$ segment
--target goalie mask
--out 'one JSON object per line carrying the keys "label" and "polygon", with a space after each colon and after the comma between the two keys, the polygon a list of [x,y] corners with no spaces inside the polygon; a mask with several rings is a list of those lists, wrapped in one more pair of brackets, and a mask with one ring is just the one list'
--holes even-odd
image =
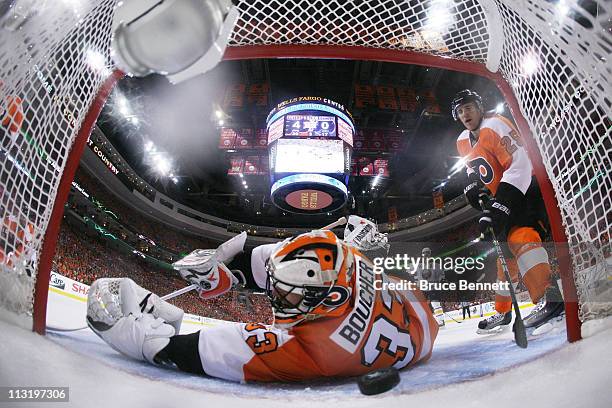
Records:
{"label": "goalie mask", "polygon": [[378,230],[377,226],[373,222],[361,217],[354,215],[349,216],[347,224],[344,231],[344,241],[362,251],[369,251],[377,249],[389,249],[387,234],[381,233]]}
{"label": "goalie mask", "polygon": [[330,231],[316,230],[301,235],[286,242],[270,256],[267,266],[268,279],[266,288],[274,313],[276,326],[284,328],[292,327],[304,320],[311,320],[322,317],[342,315],[348,307],[352,291],[351,282],[353,274],[353,256],[350,248]]}

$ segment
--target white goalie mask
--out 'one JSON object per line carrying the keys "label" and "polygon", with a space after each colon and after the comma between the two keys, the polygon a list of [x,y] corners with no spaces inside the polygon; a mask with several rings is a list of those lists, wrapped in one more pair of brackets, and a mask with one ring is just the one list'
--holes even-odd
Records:
{"label": "white goalie mask", "polygon": [[384,248],[385,250],[389,247],[387,235],[379,232],[377,226],[373,222],[361,217],[354,215],[350,215],[344,231],[344,241],[362,251],[367,251]]}
{"label": "white goalie mask", "polygon": [[305,320],[311,320],[324,317],[340,316],[348,309],[352,292],[352,280],[354,269],[353,255],[350,248],[330,231],[317,230],[297,236],[286,242],[271,254],[267,264],[268,280],[266,290],[271,303],[275,318],[274,325],[283,328],[289,328]]}

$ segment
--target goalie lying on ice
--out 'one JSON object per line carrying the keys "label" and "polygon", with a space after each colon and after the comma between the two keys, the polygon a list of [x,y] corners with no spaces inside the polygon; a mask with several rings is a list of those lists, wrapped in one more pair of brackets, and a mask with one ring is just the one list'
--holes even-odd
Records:
{"label": "goalie lying on ice", "polygon": [[131,357],[160,365],[177,367],[182,370],[237,381],[297,381],[327,377],[357,376],[383,367],[402,368],[429,359],[438,328],[425,299],[419,291],[374,290],[374,281],[393,279],[384,274],[374,274],[372,263],[353,247],[346,244],[329,231],[318,230],[303,234],[276,247],[267,261],[267,288],[275,319],[272,326],[248,323],[233,323],[203,328],[197,333],[179,335],[182,311],[143,289],[129,279],[100,279],[93,284],[89,292],[87,320],[91,329],[116,350]]}

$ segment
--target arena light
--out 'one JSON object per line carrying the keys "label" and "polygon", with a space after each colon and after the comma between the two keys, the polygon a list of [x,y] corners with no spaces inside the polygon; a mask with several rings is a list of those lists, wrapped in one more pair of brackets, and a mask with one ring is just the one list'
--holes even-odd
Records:
{"label": "arena light", "polygon": [[559,1],[556,6],[557,13],[561,19],[562,18],[564,17],[569,13],[570,9],[571,8],[567,5],[565,0],[559,0]]}
{"label": "arena light", "polygon": [[228,0],[124,0],[121,6],[116,11],[114,23],[116,27],[112,42],[113,56],[119,68],[133,76],[145,76],[152,73],[166,75],[172,83],[178,83],[206,72],[215,67],[221,60],[233,29],[239,17],[238,9]]}
{"label": "arena light", "polygon": [[381,176],[382,178],[381,174],[377,174],[375,178],[373,180],[371,185],[373,188],[377,186],[377,184],[380,182]]}
{"label": "arena light", "polygon": [[111,74],[111,70],[107,66],[105,58],[100,52],[90,48],[86,52],[86,61],[90,68],[96,72],[100,73],[105,76],[109,76]]}
{"label": "arena light", "polygon": [[454,5],[453,0],[432,0],[427,9],[427,19],[424,29],[439,33],[446,33],[454,24],[455,20],[451,11]]}
{"label": "arena light", "polygon": [[536,73],[539,67],[539,61],[536,55],[532,53],[526,55],[525,56],[522,61],[522,67],[523,73],[527,76],[531,76]]}
{"label": "arena light", "polygon": [[126,97],[120,94],[119,94],[116,99],[116,105],[119,111],[122,115],[126,116],[130,115],[129,103]]}
{"label": "arena light", "polygon": [[161,154],[157,154],[154,160],[155,168],[158,173],[165,176],[169,173],[172,167],[171,161],[166,157]]}
{"label": "arena light", "polygon": [[465,167],[466,163],[465,159],[463,158],[459,158],[457,162],[453,165],[447,178],[449,179],[453,176],[458,173]]}

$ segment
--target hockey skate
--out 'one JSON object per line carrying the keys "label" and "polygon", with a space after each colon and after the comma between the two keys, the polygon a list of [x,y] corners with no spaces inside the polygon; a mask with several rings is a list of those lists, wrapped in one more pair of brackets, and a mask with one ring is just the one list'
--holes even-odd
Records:
{"label": "hockey skate", "polygon": [[512,320],[512,312],[510,311],[504,314],[500,313],[493,314],[494,315],[480,321],[478,325],[477,333],[482,335],[499,333],[509,326]]}
{"label": "hockey skate", "polygon": [[523,319],[526,328],[531,335],[540,335],[551,330],[563,319],[564,305],[562,297],[558,287],[555,283],[547,289],[545,294],[540,300],[528,316]]}

